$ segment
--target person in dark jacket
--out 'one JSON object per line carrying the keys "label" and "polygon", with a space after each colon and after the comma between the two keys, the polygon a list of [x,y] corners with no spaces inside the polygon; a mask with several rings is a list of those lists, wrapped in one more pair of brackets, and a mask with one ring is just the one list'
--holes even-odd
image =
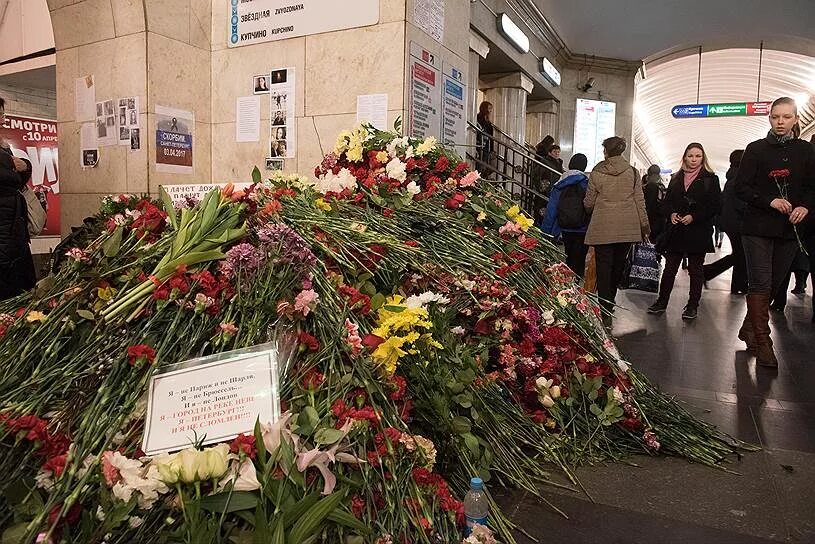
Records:
{"label": "person in dark jacket", "polygon": [[642,179],[646,210],[651,230],[650,240],[654,242],[656,238],[663,229],[665,224],[665,219],[662,215],[660,207],[666,192],[666,188],[663,183],[660,175],[661,169],[658,165],[652,164],[648,169],[646,174]]}
{"label": "person in dark jacket", "polygon": [[36,277],[32,255],[29,245],[28,220],[25,198],[21,193],[24,183],[16,171],[12,156],[4,150],[0,150],[0,300],[10,298],[32,288],[36,281]]}
{"label": "person in dark jacket", "polygon": [[672,178],[662,205],[663,214],[670,218],[671,230],[668,236],[665,268],[661,279],[658,299],[648,309],[648,313],[659,314],[664,313],[668,305],[676,275],[684,257],[687,256],[690,279],[689,299],[681,317],[687,320],[696,318],[704,281],[703,265],[706,253],[714,252],[713,235],[713,219],[719,212],[721,201],[721,190],[718,177],[712,172],[702,145],[698,143],[690,143],[683,154],[681,170]]}
{"label": "person in dark jacket", "polygon": [[[566,263],[577,277],[583,277],[585,273],[585,264],[588,248],[584,243],[588,222],[580,226],[572,227],[561,227],[558,218],[558,213],[563,191],[570,187],[577,187],[581,196],[578,202],[580,211],[584,211],[582,202],[588,186],[588,178],[585,173],[587,165],[587,157],[583,154],[577,153],[571,157],[567,170],[552,188],[542,224],[542,230],[556,239],[562,239],[566,256]],[[571,191],[575,189],[567,189]]]}
{"label": "person in dark jacket", "polygon": [[748,349],[755,352],[757,365],[777,367],[778,361],[772,347],[769,322],[770,296],[777,291],[799,248],[798,227],[805,219],[815,204],[815,150],[811,144],[799,139],[799,117],[795,101],[787,96],[773,102],[769,117],[771,128],[767,136],[748,145],[742,158],[736,181],[736,195],[747,203],[742,230],[742,239],[747,260],[748,278],[747,313],[738,337],[746,342]]}
{"label": "person in dark jacket", "polygon": [[730,167],[726,174],[726,181],[722,194],[722,210],[718,219],[721,230],[725,233],[730,241],[732,251],[730,255],[725,256],[712,263],[704,265],[704,277],[706,282],[714,278],[732,267],[731,285],[730,289],[731,294],[740,295],[747,294],[747,276],[746,263],[741,238],[741,227],[746,203],[736,197],[735,181],[739,166],[744,150],[734,150],[730,155]]}
{"label": "person in dark jacket", "polygon": [[491,120],[493,109],[493,104],[487,101],[483,101],[479,107],[479,112],[477,115],[477,125],[481,132],[477,133],[476,137],[476,141],[478,152],[478,159],[486,164],[491,165],[492,157],[494,150],[494,144],[493,140],[494,134],[494,126]]}
{"label": "person in dark jacket", "polygon": [[561,150],[560,146],[556,144],[551,144],[547,150],[545,155],[542,156],[538,155],[539,160],[547,167],[542,173],[541,185],[544,193],[548,195],[553,185],[558,182],[563,172],[563,162],[560,156]]}

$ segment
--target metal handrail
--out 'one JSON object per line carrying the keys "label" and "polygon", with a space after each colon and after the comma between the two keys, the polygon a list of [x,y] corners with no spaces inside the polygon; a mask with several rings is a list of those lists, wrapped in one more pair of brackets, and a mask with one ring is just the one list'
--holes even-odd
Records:
{"label": "metal handrail", "polygon": [[[533,163],[546,169],[554,173],[560,174],[562,173],[537,159],[537,155],[530,152],[522,145],[495,125],[493,125],[494,130],[498,132],[502,136],[515,145],[512,148],[514,152],[521,155],[525,158]],[[496,141],[494,137],[482,130],[479,126],[469,121],[467,123],[469,128],[489,139]]]}

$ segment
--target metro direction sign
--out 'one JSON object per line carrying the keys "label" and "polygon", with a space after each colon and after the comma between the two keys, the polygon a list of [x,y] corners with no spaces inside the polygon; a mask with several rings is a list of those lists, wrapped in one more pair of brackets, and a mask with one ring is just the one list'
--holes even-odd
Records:
{"label": "metro direction sign", "polygon": [[770,110],[771,102],[741,102],[739,103],[701,104],[675,105],[671,110],[672,116],[677,119],[692,118],[721,117],[728,116],[759,116],[768,115]]}

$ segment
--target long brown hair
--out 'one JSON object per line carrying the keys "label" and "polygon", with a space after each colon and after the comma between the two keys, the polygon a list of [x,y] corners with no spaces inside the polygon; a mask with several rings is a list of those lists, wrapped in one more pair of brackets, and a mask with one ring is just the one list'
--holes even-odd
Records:
{"label": "long brown hair", "polygon": [[714,173],[714,172],[709,163],[707,155],[701,143],[695,142],[691,142],[686,148],[682,155],[681,162],[680,160],[681,169],[683,169],[685,165],[685,158],[689,150],[694,149],[698,149],[702,152],[703,158],[702,165],[704,170],[710,173]]}
{"label": "long brown hair", "polygon": [[487,119],[489,119],[489,110],[492,105],[492,103],[487,101],[483,101],[480,105],[479,107],[479,111],[478,116]]}
{"label": "long brown hair", "polygon": [[[793,106],[796,117],[799,115],[798,110],[798,106],[795,100],[792,98],[784,96],[777,99],[773,102],[770,109],[770,114],[774,108],[779,105],[789,105]],[[800,123],[796,122],[792,129],[792,133],[795,138],[799,137],[801,133]]]}

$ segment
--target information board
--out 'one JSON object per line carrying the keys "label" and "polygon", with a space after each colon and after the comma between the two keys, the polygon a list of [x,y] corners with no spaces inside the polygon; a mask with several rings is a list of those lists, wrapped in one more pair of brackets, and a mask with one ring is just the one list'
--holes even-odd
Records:
{"label": "information board", "polygon": [[603,160],[602,142],[607,138],[615,135],[615,126],[616,104],[612,102],[584,99],[577,99],[575,118],[573,153],[584,153],[588,160],[588,169],[592,170],[597,163]]}
{"label": "information board", "polygon": [[442,143],[449,145],[464,145],[466,141],[466,88],[462,72],[448,63],[444,63],[443,78],[443,99],[442,104],[443,110],[441,132]]}
{"label": "information board", "polygon": [[440,137],[441,115],[441,96],[442,88],[439,67],[441,63],[434,54],[411,41],[410,50],[410,61],[409,136],[419,138],[424,138],[429,136]]}
{"label": "information board", "polygon": [[334,0],[303,0],[299,2],[290,0],[219,0],[229,2],[229,27],[228,46],[235,47],[279,40],[377,24],[379,20],[380,0],[353,0],[353,8],[346,2]]}

